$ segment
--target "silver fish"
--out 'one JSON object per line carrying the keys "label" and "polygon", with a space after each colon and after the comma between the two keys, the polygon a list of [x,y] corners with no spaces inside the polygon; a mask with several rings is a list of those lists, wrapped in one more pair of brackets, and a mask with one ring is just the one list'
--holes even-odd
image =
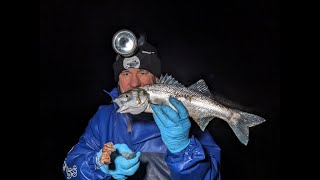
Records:
{"label": "silver fish", "polygon": [[202,79],[188,87],[186,87],[173,78],[173,77],[166,74],[165,76],[161,76],[159,81],[156,84],[148,85],[141,87],[135,88],[127,92],[121,94],[113,101],[119,106],[118,113],[124,113],[138,114],[142,112],[147,112],[152,113],[152,109],[150,107],[150,103],[157,104],[166,104],[175,109],[169,101],[169,97],[175,97],[183,103],[187,109],[190,117],[196,122],[202,131],[203,131],[211,120],[216,117],[221,119],[227,122],[241,143],[247,146],[249,139],[249,127],[253,127],[266,121],[265,119],[257,115],[231,108],[223,105],[215,101],[204,80]]}

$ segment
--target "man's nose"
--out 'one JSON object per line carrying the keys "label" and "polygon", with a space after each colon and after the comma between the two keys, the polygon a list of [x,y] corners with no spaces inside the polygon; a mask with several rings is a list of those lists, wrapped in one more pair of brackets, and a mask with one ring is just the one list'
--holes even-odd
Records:
{"label": "man's nose", "polygon": [[130,83],[131,87],[137,87],[141,85],[139,78],[138,79],[137,75],[133,75],[131,79],[131,82]]}

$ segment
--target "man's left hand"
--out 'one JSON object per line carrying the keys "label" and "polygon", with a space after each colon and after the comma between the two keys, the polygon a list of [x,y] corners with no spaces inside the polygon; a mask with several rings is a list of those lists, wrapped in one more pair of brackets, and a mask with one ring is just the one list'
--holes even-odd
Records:
{"label": "man's left hand", "polygon": [[151,104],[151,108],[153,109],[153,115],[154,119],[160,130],[161,135],[162,139],[171,153],[176,153],[180,152],[188,146],[190,142],[189,133],[191,125],[190,121],[188,117],[188,112],[184,105],[178,100],[176,98],[170,97],[169,100],[171,104],[175,107],[176,111],[167,105],[162,105],[162,106]]}

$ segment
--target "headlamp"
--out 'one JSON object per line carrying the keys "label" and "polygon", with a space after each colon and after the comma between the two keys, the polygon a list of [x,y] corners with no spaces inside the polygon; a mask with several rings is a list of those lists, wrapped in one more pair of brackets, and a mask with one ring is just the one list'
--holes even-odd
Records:
{"label": "headlamp", "polygon": [[115,34],[112,39],[112,46],[116,53],[125,57],[128,57],[132,55],[136,52],[138,44],[137,39],[133,32],[132,32],[128,30],[124,29],[115,33]]}

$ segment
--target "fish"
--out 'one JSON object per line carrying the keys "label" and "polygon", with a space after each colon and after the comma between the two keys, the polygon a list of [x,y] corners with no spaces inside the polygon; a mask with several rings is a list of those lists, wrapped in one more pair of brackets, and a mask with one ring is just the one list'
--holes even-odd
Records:
{"label": "fish", "polygon": [[149,113],[153,112],[149,104],[155,104],[160,105],[165,104],[176,110],[173,105],[169,102],[169,97],[173,97],[181,101],[186,108],[190,117],[195,121],[203,132],[212,119],[217,118],[224,120],[231,128],[236,136],[242,144],[247,145],[249,140],[249,129],[266,121],[263,117],[249,112],[247,112],[224,105],[215,100],[207,85],[203,79],[198,80],[197,82],[188,87],[185,86],[170,75],[166,74],[161,76],[156,84],[152,84],[134,88],[121,94],[113,100],[119,107],[117,111],[119,113],[124,113],[139,114],[143,112]]}

